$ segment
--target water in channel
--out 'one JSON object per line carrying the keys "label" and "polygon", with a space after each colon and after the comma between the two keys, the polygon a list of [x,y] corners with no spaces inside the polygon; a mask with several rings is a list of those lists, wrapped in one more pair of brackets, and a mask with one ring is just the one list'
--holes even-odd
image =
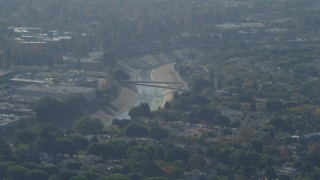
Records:
{"label": "water in channel", "polygon": [[[141,103],[148,103],[150,107],[151,111],[154,110],[158,109],[159,105],[160,107],[163,100],[162,90],[161,88],[146,86],[139,86],[138,84],[137,88],[138,94],[138,98],[134,106],[138,106]],[[150,74],[152,71],[147,69],[143,69],[140,73],[138,79],[140,81],[152,81]],[[130,119],[129,114],[128,116],[129,110],[125,112],[116,117],[116,119]]]}

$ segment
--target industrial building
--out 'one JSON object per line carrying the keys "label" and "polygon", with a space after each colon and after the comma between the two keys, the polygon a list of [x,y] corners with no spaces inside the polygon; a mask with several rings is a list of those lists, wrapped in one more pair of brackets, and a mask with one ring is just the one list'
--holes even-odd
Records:
{"label": "industrial building", "polygon": [[19,94],[25,96],[37,96],[39,97],[44,96],[42,97],[47,96],[60,99],[64,98],[68,96],[77,95],[81,95],[87,99],[87,101],[91,101],[95,99],[96,97],[96,89],[94,88],[86,87],[66,86],[48,85],[47,83],[46,85],[40,84],[32,84],[30,85],[23,86],[15,89],[13,91],[14,94]]}

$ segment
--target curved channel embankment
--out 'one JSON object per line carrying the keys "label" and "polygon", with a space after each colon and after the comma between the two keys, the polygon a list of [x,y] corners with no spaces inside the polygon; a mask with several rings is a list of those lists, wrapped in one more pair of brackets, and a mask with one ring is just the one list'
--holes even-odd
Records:
{"label": "curved channel embankment", "polygon": [[[174,86],[174,87],[178,89],[188,89],[188,86],[186,82],[182,80],[180,75],[179,74],[175,69],[175,63],[169,63],[164,65],[163,65],[153,70],[150,75],[151,75],[151,79],[154,81],[171,82],[179,82],[181,83]],[[163,98],[161,105],[162,109],[164,106],[165,102],[168,102],[172,100],[173,98],[173,94],[178,90],[170,89],[161,89]]]}
{"label": "curved channel embankment", "polygon": [[[93,116],[102,119],[105,124],[110,124],[112,119],[116,118],[121,119],[128,117],[128,111],[134,106],[140,104],[140,102],[147,102],[151,105],[151,110],[156,110],[160,105],[162,108],[166,101],[170,101],[173,97],[173,92],[176,90],[169,89],[165,89],[150,87],[145,87],[137,86],[139,87],[122,86],[120,92],[119,97],[110,103],[110,104],[94,113]],[[175,70],[174,66],[174,62],[177,57],[181,59],[184,55],[178,50],[173,57],[172,52],[168,53],[147,54],[139,57],[134,57],[123,60],[121,65],[124,70],[130,74],[132,80],[173,81],[182,83],[176,86],[177,88],[186,89],[188,88],[187,83],[182,80],[180,76]]]}

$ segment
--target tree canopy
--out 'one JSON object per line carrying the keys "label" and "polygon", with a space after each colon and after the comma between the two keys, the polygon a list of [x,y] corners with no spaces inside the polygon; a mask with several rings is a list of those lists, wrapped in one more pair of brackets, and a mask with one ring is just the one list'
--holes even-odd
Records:
{"label": "tree canopy", "polygon": [[133,123],[131,123],[127,125],[124,130],[125,135],[129,137],[145,137],[149,135],[149,131],[148,128],[141,124]]}
{"label": "tree canopy", "polygon": [[85,135],[90,134],[99,134],[103,128],[103,125],[100,119],[94,118],[88,116],[84,116],[82,117],[76,121],[75,126],[76,131],[80,133]]}

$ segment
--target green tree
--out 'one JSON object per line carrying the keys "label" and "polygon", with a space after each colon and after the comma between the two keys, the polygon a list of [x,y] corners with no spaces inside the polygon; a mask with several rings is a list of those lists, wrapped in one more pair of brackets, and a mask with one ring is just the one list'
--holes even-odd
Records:
{"label": "green tree", "polygon": [[77,172],[76,172],[72,170],[69,170],[65,169],[67,170],[62,170],[58,173],[53,176],[50,177],[50,180],[52,179],[53,180],[69,180],[74,177],[78,175]]}
{"label": "green tree", "polygon": [[192,83],[192,90],[196,92],[201,91],[206,88],[210,87],[210,83],[209,81],[205,79],[200,78],[198,79],[194,79]]}
{"label": "green tree", "polygon": [[150,108],[148,103],[140,103],[140,105],[135,107],[131,108],[128,114],[129,114],[129,115],[132,119],[140,117],[151,117],[151,113]]}
{"label": "green tree", "polygon": [[90,134],[99,134],[101,131],[103,127],[103,125],[100,119],[94,118],[92,118],[88,116],[83,116],[85,117],[81,117],[75,124],[75,128],[77,131],[78,132],[85,135]]}
{"label": "green tree", "polygon": [[98,179],[99,175],[96,174],[96,173],[89,171],[87,171],[80,174],[88,178],[88,180],[94,180]]}
{"label": "green tree", "polygon": [[188,160],[189,165],[194,169],[203,169],[205,167],[206,163],[205,159],[200,155],[198,154],[192,154],[190,158]]}
{"label": "green tree", "polygon": [[144,153],[146,156],[145,160],[146,158],[146,160],[150,160],[152,156],[152,152],[146,147],[145,146],[141,146],[137,145],[138,146],[134,146],[130,147],[127,151],[127,155],[130,157],[134,157],[135,159],[135,155],[131,155],[138,152],[140,153]]}
{"label": "green tree", "polygon": [[27,174],[25,174],[26,180],[46,180],[48,179],[48,175],[44,171],[36,169],[32,169],[34,170],[31,170],[25,173]]}
{"label": "green tree", "polygon": [[170,102],[166,101],[164,105],[164,109],[168,109],[167,110],[171,108],[171,106]]}
{"label": "green tree", "polygon": [[82,165],[83,164],[79,161],[72,161],[68,162],[68,163],[66,167],[67,169],[74,170],[80,170],[80,169]]}
{"label": "green tree", "polygon": [[143,152],[139,152],[138,151],[130,153],[129,157],[126,162],[126,166],[127,166],[130,172],[137,172],[144,173],[144,169],[146,165],[146,163],[151,161],[150,155],[147,154],[149,153]]}
{"label": "green tree", "polygon": [[231,149],[227,147],[224,147],[220,149],[219,150],[216,154],[216,161],[220,163],[229,164],[230,162],[230,155],[232,152],[232,150]]}
{"label": "green tree", "polygon": [[55,143],[55,150],[54,148],[55,153],[69,154],[70,156],[75,154],[76,152],[76,148],[73,142],[70,140],[66,138],[58,138],[54,141]]}
{"label": "green tree", "polygon": [[317,163],[318,162],[320,162],[320,143],[314,143],[310,146],[309,150],[309,154],[313,159],[313,161]]}
{"label": "green tree", "polygon": [[32,162],[24,162],[20,164],[22,165],[20,166],[22,166],[30,170],[39,168],[40,166],[40,164]]}
{"label": "green tree", "polygon": [[153,139],[159,140],[168,138],[169,134],[169,131],[160,127],[156,126],[157,127],[152,127],[150,131],[150,137],[155,138]]}
{"label": "green tree", "polygon": [[144,163],[144,168],[143,166],[142,172],[144,175],[149,177],[154,176],[162,176],[163,174],[163,172],[159,166],[153,161],[148,161]]}
{"label": "green tree", "polygon": [[39,153],[35,145],[36,144],[22,144],[17,146],[14,152],[14,156],[21,162],[28,161],[32,161],[36,162],[39,161],[39,157],[38,155]]}
{"label": "green tree", "polygon": [[257,111],[256,103],[255,102],[251,102],[250,106],[250,110],[253,112]]}
{"label": "green tree", "polygon": [[45,128],[41,130],[38,138],[36,143],[41,151],[51,153],[61,153],[65,154],[74,155],[76,151],[76,148],[73,142],[70,140],[66,138],[59,138],[53,133],[46,128]]}
{"label": "green tree", "polygon": [[111,144],[115,147],[118,157],[120,158],[125,156],[127,151],[129,147],[128,143],[124,141],[110,141]]}
{"label": "green tree", "polygon": [[73,177],[72,176],[71,180],[87,180],[89,179],[85,176],[81,175],[78,175]]}
{"label": "green tree", "polygon": [[127,176],[122,174],[117,174],[119,173],[115,174],[112,174],[102,179],[105,180],[129,180],[131,179]]}
{"label": "green tree", "polygon": [[34,109],[37,115],[38,119],[42,121],[53,122],[60,120],[61,116],[61,104],[56,99],[49,97],[43,97],[45,98],[41,98],[39,102],[36,104],[35,109]]}
{"label": "green tree", "polygon": [[56,140],[56,135],[47,128],[42,128],[44,129],[41,129],[38,137],[37,140],[36,144],[37,144],[40,150],[41,151],[45,152],[54,153],[55,148],[56,150],[56,145],[55,138]]}
{"label": "green tree", "polygon": [[110,143],[92,143],[88,148],[87,153],[99,156],[103,156],[104,159],[111,158],[109,159],[115,158],[117,154],[116,151],[115,147]]}
{"label": "green tree", "polygon": [[216,154],[217,153],[215,148],[213,147],[207,147],[206,152],[206,154],[209,160],[208,164],[209,162],[209,166],[210,164],[212,167],[214,159]]}
{"label": "green tree", "polygon": [[62,103],[62,107],[63,113],[66,117],[63,118],[71,118],[76,116],[81,115],[87,106],[87,102],[86,98],[80,95],[74,95],[63,99],[61,103]]}
{"label": "green tree", "polygon": [[29,130],[21,130],[23,131],[18,131],[15,136],[15,139],[19,142],[23,143],[27,143],[34,142],[36,138],[37,132]]}
{"label": "green tree", "polygon": [[129,74],[127,73],[123,70],[119,69],[115,69],[112,73],[114,79],[119,80],[129,80],[130,78]]}
{"label": "green tree", "polygon": [[314,165],[309,161],[307,160],[302,163],[302,167],[301,168],[303,173],[307,174],[307,178],[309,179],[311,178],[310,176],[313,171],[314,173]]}
{"label": "green tree", "polygon": [[219,115],[215,117],[213,121],[213,124],[218,126],[229,127],[230,125],[230,120],[227,116],[221,115]]}
{"label": "green tree", "polygon": [[188,101],[190,102],[187,102],[191,105],[196,104],[201,106],[205,106],[209,104],[210,102],[210,101],[206,96],[200,95],[193,95],[189,97]]}
{"label": "green tree", "polygon": [[255,167],[251,166],[246,166],[242,168],[242,171],[245,177],[245,178],[249,178],[256,173],[256,171]]}
{"label": "green tree", "polygon": [[58,173],[60,170],[59,168],[52,164],[46,164],[38,168],[41,170],[45,172],[46,172],[46,174],[50,176],[51,175]]}
{"label": "green tree", "polygon": [[190,157],[190,153],[189,152],[186,148],[178,147],[174,147],[172,148],[167,150],[165,154],[166,161],[167,160],[171,162],[179,160],[186,162],[187,162]]}
{"label": "green tree", "polygon": [[114,69],[114,67],[116,64],[116,60],[114,56],[114,53],[113,52],[109,50],[109,51],[104,52],[102,60],[105,66],[110,70]]}
{"label": "green tree", "polygon": [[265,106],[267,112],[274,113],[272,112],[282,111],[284,106],[283,105],[282,101],[275,99],[270,99],[266,101]]}
{"label": "green tree", "polygon": [[17,165],[13,162],[7,161],[3,161],[5,162],[0,162],[0,179],[5,179],[5,177],[6,173],[5,173],[8,168],[12,166],[16,166]]}
{"label": "green tree", "polygon": [[132,124],[129,124],[125,127],[124,132],[126,136],[131,137],[144,137],[148,136],[149,132],[148,128],[141,124],[134,123],[130,123]]}
{"label": "green tree", "polygon": [[79,134],[71,134],[70,136],[69,134],[67,138],[71,140],[75,145],[77,150],[86,150],[89,144],[89,142],[86,138]]}
{"label": "green tree", "polygon": [[230,170],[227,165],[226,165],[222,163],[218,163],[214,168],[215,172],[216,170],[217,175],[222,176],[227,176],[230,172]]}
{"label": "green tree", "polygon": [[133,173],[129,173],[127,176],[132,180],[139,180],[145,178],[145,176],[141,173],[131,172]]}
{"label": "green tree", "polygon": [[255,140],[251,141],[251,147],[255,152],[260,153],[262,152],[263,148],[263,146],[264,142],[260,139],[253,139]]}
{"label": "green tree", "polygon": [[169,180],[167,178],[163,177],[148,177],[146,178],[141,179],[143,180]]}
{"label": "green tree", "polygon": [[203,120],[207,122],[209,122],[213,120],[213,117],[218,116],[220,112],[218,110],[211,108],[207,106],[203,107],[202,107],[198,109],[196,113],[196,117],[201,120]]}
{"label": "green tree", "polygon": [[147,147],[152,154],[152,158],[155,160],[162,159],[162,160],[164,159],[165,151],[164,147],[160,145],[148,145]]}
{"label": "green tree", "polygon": [[5,140],[4,142],[0,136],[0,160],[10,160],[12,157],[12,155],[9,145],[5,143]]}
{"label": "green tree", "polygon": [[10,166],[6,169],[5,173],[8,178],[15,180],[20,180],[24,178],[25,174],[27,171],[27,169],[21,166]]}
{"label": "green tree", "polygon": [[291,129],[289,125],[287,124],[285,120],[279,117],[275,117],[277,118],[273,118],[270,120],[270,124],[274,126],[278,131],[288,132],[292,130]]}
{"label": "green tree", "polygon": [[276,178],[276,173],[274,168],[270,167],[266,169],[265,174],[268,179],[269,180],[270,179],[271,180]]}
{"label": "green tree", "polygon": [[112,121],[112,125],[116,125],[117,126],[121,129],[122,129],[131,122],[129,121],[131,120],[125,119],[120,120],[118,119],[113,119]]}
{"label": "green tree", "polygon": [[165,171],[168,176],[175,179],[183,179],[185,177],[184,174],[184,170],[182,168],[171,165],[170,165],[166,167],[165,166]]}

